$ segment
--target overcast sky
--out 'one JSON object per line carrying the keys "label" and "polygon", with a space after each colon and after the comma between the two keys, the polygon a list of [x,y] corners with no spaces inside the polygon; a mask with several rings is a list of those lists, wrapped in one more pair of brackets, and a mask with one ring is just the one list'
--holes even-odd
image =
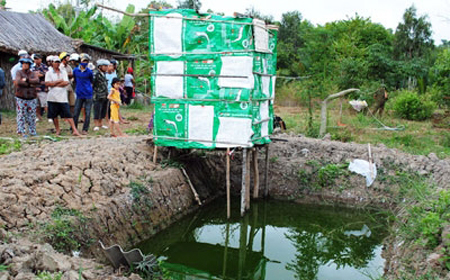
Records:
{"label": "overcast sky", "polygon": [[[283,13],[296,10],[300,11],[304,18],[315,24],[321,24],[337,20],[346,19],[354,16],[356,12],[359,16],[370,17],[373,22],[380,23],[387,28],[391,28],[394,32],[405,10],[413,4],[416,6],[418,15],[428,15],[429,20],[432,24],[433,36],[436,44],[440,44],[442,39],[450,40],[450,0],[335,0],[201,0],[202,6],[201,10],[204,11],[210,9],[216,12],[223,12],[227,15],[232,15],[233,12],[244,12],[248,7],[253,7],[265,15],[272,15],[275,20],[280,20]],[[51,0],[7,0],[7,7],[11,7],[13,11],[24,12],[45,7]],[[124,10],[128,3],[136,5],[136,12],[146,6],[151,0],[101,0],[97,2],[102,2],[109,6]],[[166,1],[176,6],[177,0],[168,0]],[[75,4],[76,0],[66,0],[71,1]],[[58,0],[64,2],[65,0]]]}

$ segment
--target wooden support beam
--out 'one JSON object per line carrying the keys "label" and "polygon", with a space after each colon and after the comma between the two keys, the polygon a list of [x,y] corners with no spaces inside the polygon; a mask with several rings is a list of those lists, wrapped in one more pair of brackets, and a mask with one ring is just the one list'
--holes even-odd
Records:
{"label": "wooden support beam", "polygon": [[240,207],[241,216],[244,216],[245,212],[246,199],[246,186],[247,166],[247,149],[245,148],[243,149],[242,168],[242,172],[241,191],[241,209]]}
{"label": "wooden support beam", "polygon": [[227,218],[230,219],[231,215],[230,205],[231,201],[230,192],[230,154],[230,148],[227,148],[226,155],[226,187],[227,205]]}
{"label": "wooden support beam", "polygon": [[258,157],[258,150],[259,149],[255,148],[253,150],[253,167],[254,181],[253,198],[259,198],[259,176]]}
{"label": "wooden support beam", "polygon": [[266,144],[265,147],[265,168],[264,185],[264,197],[267,197],[269,192],[269,151],[269,145],[271,144]]}

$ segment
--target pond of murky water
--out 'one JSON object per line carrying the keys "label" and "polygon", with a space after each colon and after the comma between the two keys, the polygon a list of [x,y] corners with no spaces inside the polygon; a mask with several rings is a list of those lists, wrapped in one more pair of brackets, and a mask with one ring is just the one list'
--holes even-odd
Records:
{"label": "pond of murky water", "polygon": [[275,279],[285,280],[294,279],[309,280],[342,279],[361,280],[375,278],[383,273],[384,260],[381,256],[383,238],[387,236],[386,217],[371,211],[319,206],[303,205],[282,201],[266,201],[252,202],[251,208],[243,219],[239,214],[239,199],[235,198],[232,207],[232,219],[226,220],[226,201],[218,200],[190,215],[148,240],[137,245],[144,253],[157,255],[162,261],[162,266],[169,271],[171,279]]}

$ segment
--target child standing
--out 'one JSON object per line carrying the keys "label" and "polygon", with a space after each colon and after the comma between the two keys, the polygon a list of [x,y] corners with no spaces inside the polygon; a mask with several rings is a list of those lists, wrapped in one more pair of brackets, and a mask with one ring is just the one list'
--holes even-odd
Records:
{"label": "child standing", "polygon": [[119,87],[120,85],[120,80],[117,78],[113,78],[112,82],[111,83],[112,87],[108,97],[111,103],[110,108],[110,127],[111,135],[112,137],[116,137],[116,134],[114,134],[114,130],[116,131],[118,135],[117,136],[128,136],[125,134],[121,132],[119,125],[120,121],[119,114],[119,109],[122,104],[120,97]]}

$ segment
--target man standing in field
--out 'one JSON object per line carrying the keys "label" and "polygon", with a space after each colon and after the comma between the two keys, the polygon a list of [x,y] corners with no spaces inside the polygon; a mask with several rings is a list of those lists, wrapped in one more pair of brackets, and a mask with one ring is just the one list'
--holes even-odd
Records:
{"label": "man standing in field", "polygon": [[37,93],[39,104],[41,106],[38,106],[37,111],[37,115],[40,121],[42,119],[41,110],[42,108],[46,113],[47,111],[47,95],[45,83],[45,75],[48,70],[48,67],[44,64],[42,62],[42,56],[39,54],[35,54],[33,55],[34,63],[32,67],[32,71],[36,72],[39,78],[40,82],[39,86],[37,88]]}
{"label": "man standing in field", "polygon": [[69,83],[68,75],[65,71],[60,69],[60,65],[61,61],[58,57],[53,57],[53,67],[46,73],[45,80],[45,85],[50,88],[47,96],[48,108],[48,118],[53,120],[57,136],[60,135],[61,131],[59,124],[58,117],[59,116],[70,124],[74,136],[80,136],[75,125],[71,115],[68,101],[67,86]]}
{"label": "man standing in field", "polygon": [[68,97],[70,109],[73,115],[75,103],[75,94],[72,87],[70,83],[73,77],[73,72],[72,68],[69,64],[70,58],[69,54],[65,52],[63,52],[59,55],[60,61],[61,59],[60,69],[61,71],[65,70],[67,74],[69,79],[69,84],[67,87]]}
{"label": "man standing in field", "polygon": [[375,92],[374,99],[375,106],[373,111],[372,114],[374,115],[378,112],[379,115],[382,116],[384,109],[385,104],[388,99],[388,95],[384,84],[382,84],[379,89]]}
{"label": "man standing in field", "polygon": [[84,53],[80,55],[80,65],[76,68],[73,71],[74,78],[76,86],[75,93],[76,91],[76,100],[75,105],[74,118],[75,126],[78,126],[78,121],[82,107],[85,106],[86,117],[85,118],[81,134],[87,135],[89,130],[91,109],[93,104],[93,89],[92,85],[93,81],[93,73],[88,67],[91,57],[87,54]]}
{"label": "man standing in field", "polygon": [[101,122],[106,117],[108,102],[108,82],[105,76],[108,66],[109,68],[110,62],[105,59],[99,59],[97,63],[98,70],[94,71],[93,88],[94,112],[94,120],[95,126],[93,130],[97,131],[101,128],[107,129],[108,127]]}

